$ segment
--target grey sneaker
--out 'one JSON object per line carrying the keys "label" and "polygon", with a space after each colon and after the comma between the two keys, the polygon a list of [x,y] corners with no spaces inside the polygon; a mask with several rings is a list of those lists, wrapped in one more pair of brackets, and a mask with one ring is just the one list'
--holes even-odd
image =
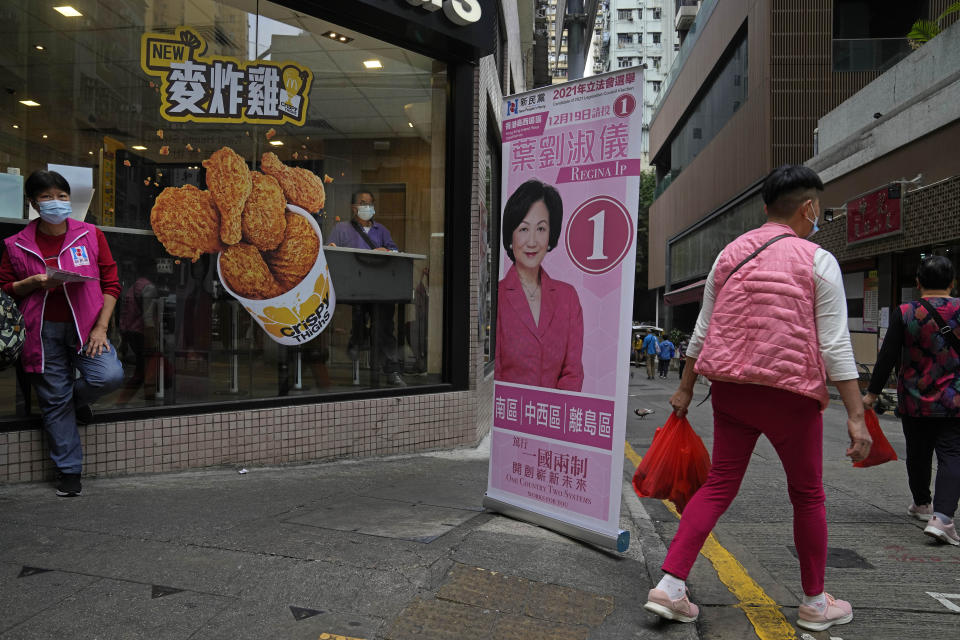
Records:
{"label": "grey sneaker", "polygon": [[921,521],[929,521],[933,514],[932,504],[916,505],[912,503],[907,510],[907,514]]}
{"label": "grey sneaker", "polygon": [[935,515],[930,518],[927,526],[924,530],[924,534],[934,538],[941,542],[956,546],[960,546],[960,537],[957,533],[955,523],[946,524]]}

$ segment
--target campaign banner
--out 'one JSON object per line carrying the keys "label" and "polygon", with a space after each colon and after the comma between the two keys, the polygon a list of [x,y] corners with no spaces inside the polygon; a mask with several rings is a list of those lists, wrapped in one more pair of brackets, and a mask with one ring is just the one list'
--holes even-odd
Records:
{"label": "campaign banner", "polygon": [[495,384],[491,454],[486,505],[553,527],[573,536],[625,549],[619,518],[625,433],[636,248],[636,226],[641,170],[642,70],[631,68],[507,97],[503,104],[502,138],[503,142],[501,239],[495,345]]}

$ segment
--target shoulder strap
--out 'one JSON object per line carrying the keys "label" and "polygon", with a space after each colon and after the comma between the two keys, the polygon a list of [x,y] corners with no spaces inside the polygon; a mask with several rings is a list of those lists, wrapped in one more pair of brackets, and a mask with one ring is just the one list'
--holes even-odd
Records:
{"label": "shoulder strap", "polygon": [[759,254],[766,248],[772,244],[780,240],[791,236],[791,234],[782,234],[772,238],[766,242],[744,259],[737,265],[734,268],[727,276],[720,288],[722,288],[734,273]]}
{"label": "shoulder strap", "polygon": [[940,334],[944,339],[957,354],[960,354],[960,340],[951,326],[945,321],[937,310],[925,299],[921,297],[918,301],[920,305],[924,307],[938,326]]}
{"label": "shoulder strap", "polygon": [[371,249],[375,249],[377,248],[367,234],[356,220],[349,221],[356,231],[362,238]]}

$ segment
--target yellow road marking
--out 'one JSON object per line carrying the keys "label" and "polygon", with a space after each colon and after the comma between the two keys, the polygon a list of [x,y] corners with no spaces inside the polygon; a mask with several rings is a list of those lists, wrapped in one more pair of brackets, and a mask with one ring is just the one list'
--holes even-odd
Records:
{"label": "yellow road marking", "polygon": [[[743,610],[760,640],[796,640],[797,636],[793,627],[789,624],[778,606],[749,575],[741,563],[717,541],[711,532],[700,553],[711,562],[721,581],[738,600],[737,608]],[[636,467],[642,459],[627,441],[625,445],[625,457]],[[681,515],[670,501],[662,500],[663,504],[679,519]]]}
{"label": "yellow road marking", "polygon": [[323,633],[319,636],[319,640],[364,640],[359,638],[354,638],[340,635],[327,633]]}

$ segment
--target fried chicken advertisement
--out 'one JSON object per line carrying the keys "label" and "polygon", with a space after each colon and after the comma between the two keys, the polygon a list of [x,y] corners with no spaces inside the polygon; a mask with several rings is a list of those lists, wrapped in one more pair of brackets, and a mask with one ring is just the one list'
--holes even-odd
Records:
{"label": "fried chicken advertisement", "polygon": [[261,172],[251,171],[242,157],[229,147],[223,147],[203,162],[208,190],[202,190],[192,185],[165,188],[157,198],[151,211],[151,225],[158,239],[171,255],[196,260],[204,253],[218,253],[217,269],[226,291],[236,298],[275,341],[291,345],[300,344],[314,338],[326,327],[333,315],[335,296],[323,251],[320,230],[310,212],[321,210],[325,199],[323,180],[308,170],[284,165],[274,153],[267,153],[262,156]]}
{"label": "fried chicken advertisement", "polygon": [[188,258],[195,262],[203,253],[216,253],[224,248],[220,240],[220,215],[214,206],[211,194],[192,185],[186,185],[180,188],[167,187],[158,196],[151,211],[151,225],[158,239],[171,255]]}
{"label": "fried chicken advertisement", "polygon": [[229,147],[224,147],[212,154],[208,160],[201,162],[206,171],[206,183],[221,214],[220,236],[224,244],[231,245],[240,241],[242,236],[241,215],[246,201],[251,192],[252,184],[249,168],[243,158]]}
{"label": "fried chicken advertisement", "polygon": [[261,158],[261,168],[263,172],[276,178],[282,188],[287,201],[309,211],[319,211],[325,205],[325,192],[323,179],[306,169],[285,166],[273,152],[265,152]]}

